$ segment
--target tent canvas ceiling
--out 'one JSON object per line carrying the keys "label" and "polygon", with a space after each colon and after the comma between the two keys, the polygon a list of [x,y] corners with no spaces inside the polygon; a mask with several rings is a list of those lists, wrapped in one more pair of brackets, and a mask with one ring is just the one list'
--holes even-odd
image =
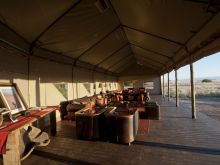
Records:
{"label": "tent canvas ceiling", "polygon": [[[1,40],[14,46],[24,51],[28,54],[42,56],[51,59],[77,65],[82,65],[94,70],[102,70],[108,74],[112,73],[119,76],[126,75],[126,70],[134,66],[139,69],[147,70],[152,73],[162,74],[168,71],[179,67],[220,50],[219,46],[220,24],[220,13],[219,15],[220,4],[220,0],[139,0],[63,0],[62,2],[59,0],[22,0],[16,1],[8,0],[6,1],[0,1],[0,36]],[[138,69],[134,70],[140,74]]]}

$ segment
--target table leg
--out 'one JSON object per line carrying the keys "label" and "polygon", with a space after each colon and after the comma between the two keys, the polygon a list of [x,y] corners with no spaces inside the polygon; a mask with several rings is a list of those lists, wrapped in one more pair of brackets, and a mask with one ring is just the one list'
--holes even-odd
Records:
{"label": "table leg", "polygon": [[8,135],[8,137],[6,147],[6,154],[3,154],[3,164],[6,165],[20,165],[21,163],[20,156],[20,152],[19,148],[20,144],[19,142],[20,134],[20,130],[18,129],[13,131]]}
{"label": "table leg", "polygon": [[54,111],[50,113],[50,125],[51,131],[51,135],[54,136],[56,135],[56,111]]}

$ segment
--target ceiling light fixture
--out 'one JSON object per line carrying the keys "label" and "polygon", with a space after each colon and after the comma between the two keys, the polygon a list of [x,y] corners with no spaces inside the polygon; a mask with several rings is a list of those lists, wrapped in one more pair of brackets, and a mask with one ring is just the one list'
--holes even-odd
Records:
{"label": "ceiling light fixture", "polygon": [[100,13],[104,13],[106,10],[110,8],[110,6],[108,2],[106,1],[108,0],[97,0],[95,3],[95,5],[98,9]]}

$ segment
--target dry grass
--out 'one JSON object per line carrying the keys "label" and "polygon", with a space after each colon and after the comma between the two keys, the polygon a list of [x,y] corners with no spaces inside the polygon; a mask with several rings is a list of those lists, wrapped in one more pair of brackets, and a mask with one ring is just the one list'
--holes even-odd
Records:
{"label": "dry grass", "polygon": [[[206,83],[202,82],[202,80],[196,80],[195,82],[195,86],[196,96],[197,98],[206,97],[220,97],[220,80],[212,80],[212,82]],[[180,80],[179,83],[179,94],[180,98],[186,99],[191,97],[191,90],[190,81],[184,80]],[[174,81],[170,81],[170,93],[171,97],[175,97],[175,83]],[[167,96],[167,84],[165,84],[165,93]]]}

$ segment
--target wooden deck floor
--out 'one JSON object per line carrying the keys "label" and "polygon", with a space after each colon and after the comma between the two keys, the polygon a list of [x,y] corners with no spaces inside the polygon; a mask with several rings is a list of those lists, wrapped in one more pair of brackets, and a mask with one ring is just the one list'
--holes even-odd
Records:
{"label": "wooden deck floor", "polygon": [[214,119],[202,113],[198,112],[198,119],[195,120],[191,118],[191,111],[185,107],[176,108],[174,103],[165,101],[161,96],[156,96],[151,99],[157,100],[161,107],[161,121],[150,121],[150,130],[148,135],[138,135],[130,147],[126,145],[97,141],[87,141],[77,140],[75,137],[75,128],[73,124],[66,122],[58,123],[58,133],[56,137],[51,137],[51,142],[49,146],[35,150],[33,154],[21,163],[24,165],[37,165],[41,164],[48,165],[75,164],[79,165],[100,164],[113,165],[111,164],[128,165],[133,164],[137,165],[156,164],[182,164],[187,165],[196,164],[200,165],[205,164],[215,165],[220,164],[220,121]]}

